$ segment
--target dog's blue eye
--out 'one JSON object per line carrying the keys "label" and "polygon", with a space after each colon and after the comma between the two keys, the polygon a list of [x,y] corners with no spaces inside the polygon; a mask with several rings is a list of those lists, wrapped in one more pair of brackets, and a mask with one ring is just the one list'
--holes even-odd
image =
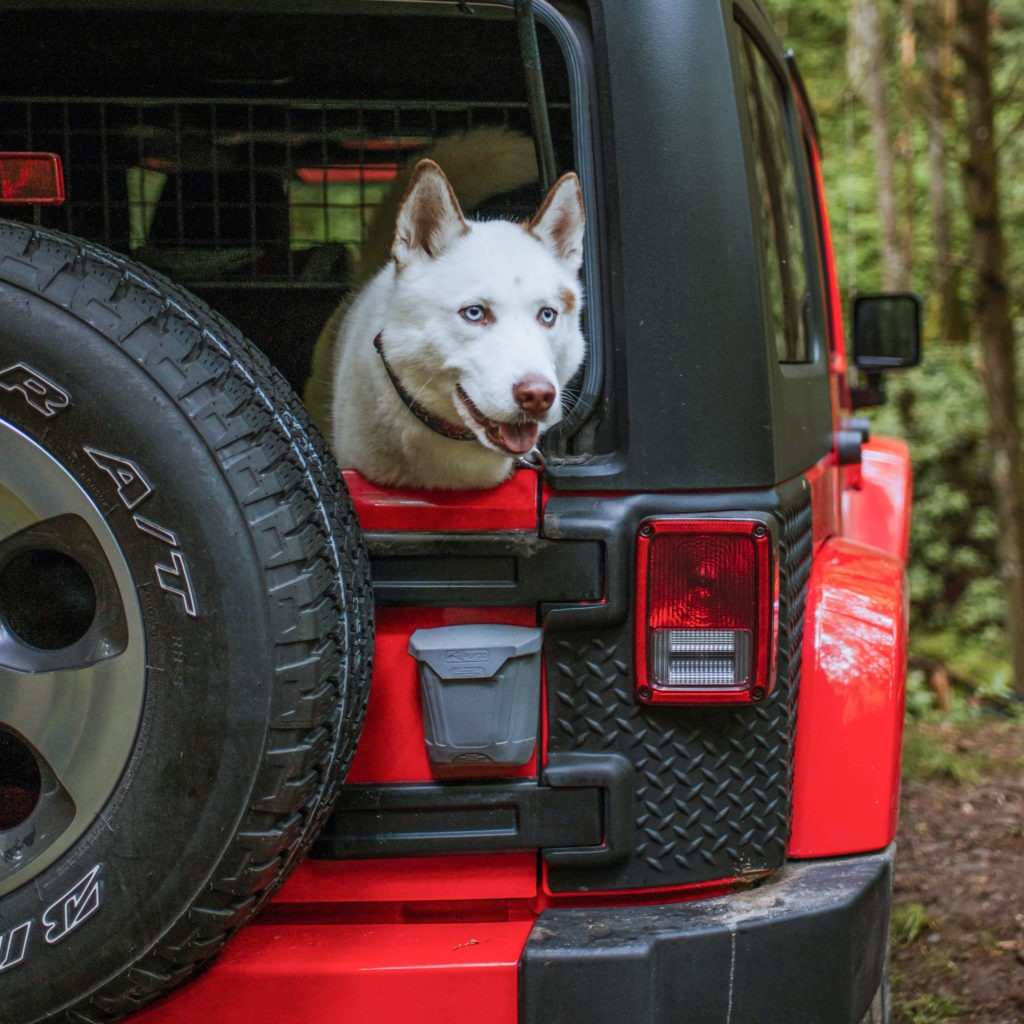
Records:
{"label": "dog's blue eye", "polygon": [[462,308],[459,312],[463,319],[470,323],[481,323],[485,321],[487,317],[487,312],[484,306],[474,304]]}
{"label": "dog's blue eye", "polygon": [[558,313],[553,307],[543,307],[538,314],[538,320],[543,326],[550,327],[554,325],[557,319]]}

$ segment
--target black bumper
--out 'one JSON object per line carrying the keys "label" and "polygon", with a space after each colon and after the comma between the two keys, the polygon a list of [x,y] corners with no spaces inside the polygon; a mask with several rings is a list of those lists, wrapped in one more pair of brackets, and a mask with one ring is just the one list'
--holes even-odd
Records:
{"label": "black bumper", "polygon": [[757,889],[728,897],[658,906],[547,910],[540,916],[528,941],[521,964],[520,1024],[815,1024],[859,1024],[883,980],[886,960],[894,846],[880,853],[839,859],[790,862]]}

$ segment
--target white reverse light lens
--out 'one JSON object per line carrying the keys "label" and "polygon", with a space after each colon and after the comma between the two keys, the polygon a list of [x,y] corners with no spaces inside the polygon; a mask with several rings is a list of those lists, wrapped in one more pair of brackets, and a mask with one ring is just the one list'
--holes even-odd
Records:
{"label": "white reverse light lens", "polygon": [[655,685],[660,688],[729,689],[748,685],[751,667],[751,634],[745,630],[714,630],[662,629],[653,631],[651,638],[651,664]]}

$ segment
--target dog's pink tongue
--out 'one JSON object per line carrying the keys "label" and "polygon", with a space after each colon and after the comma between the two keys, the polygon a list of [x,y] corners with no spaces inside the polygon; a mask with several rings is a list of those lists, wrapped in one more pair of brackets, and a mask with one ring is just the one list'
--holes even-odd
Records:
{"label": "dog's pink tongue", "polygon": [[520,455],[525,454],[533,449],[536,444],[540,428],[536,422],[527,422],[523,423],[499,423],[500,444],[510,453]]}

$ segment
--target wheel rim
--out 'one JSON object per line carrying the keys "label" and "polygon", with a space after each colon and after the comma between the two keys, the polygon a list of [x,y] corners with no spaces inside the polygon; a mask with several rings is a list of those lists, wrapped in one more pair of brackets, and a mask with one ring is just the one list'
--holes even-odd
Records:
{"label": "wheel rim", "polygon": [[145,686],[145,648],[142,616],[129,567],[103,516],[64,465],[12,425],[0,418],[0,896],[26,883],[71,848],[93,823],[114,792],[132,750],[142,711]]}

